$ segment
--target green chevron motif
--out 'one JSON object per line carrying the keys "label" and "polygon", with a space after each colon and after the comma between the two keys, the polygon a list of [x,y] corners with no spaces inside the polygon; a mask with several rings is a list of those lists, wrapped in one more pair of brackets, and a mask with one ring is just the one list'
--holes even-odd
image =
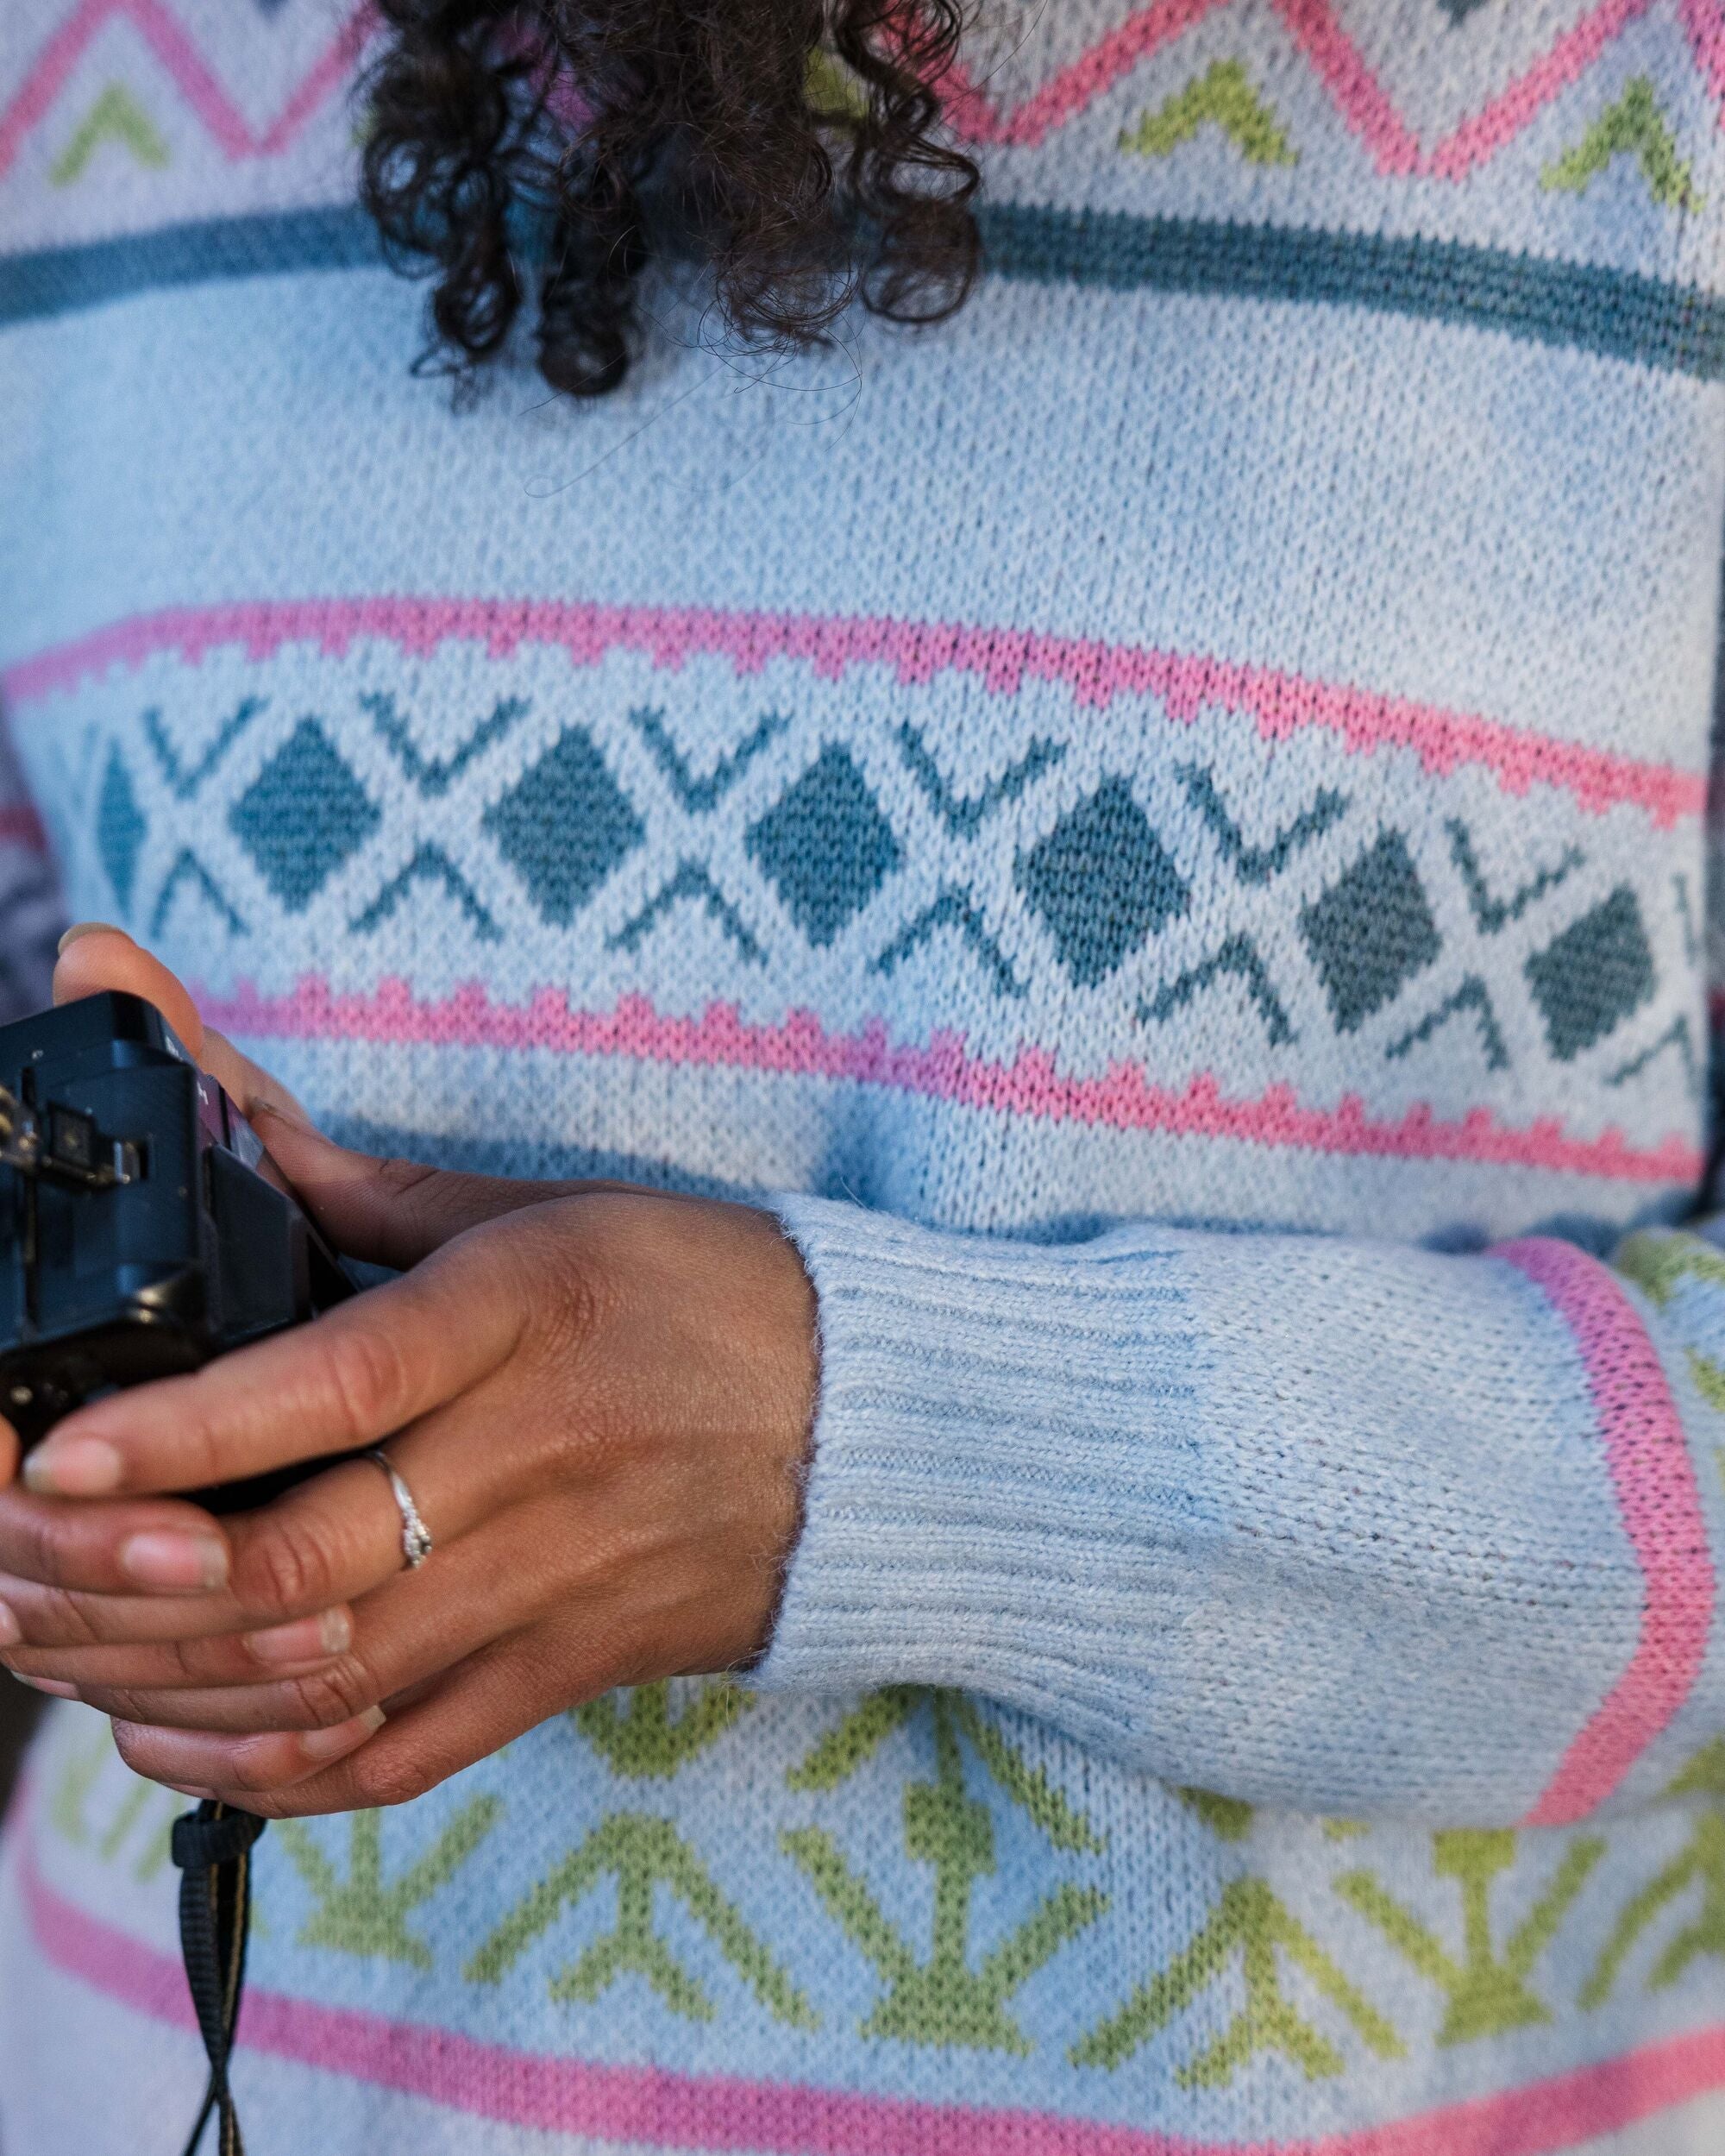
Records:
{"label": "green chevron motif", "polygon": [[1699,1906],[1692,1921],[1675,1933],[1655,1962],[1647,1979],[1647,1989],[1657,1991],[1676,1982],[1699,1955],[1725,1958],[1725,1738],[1705,1746],[1670,1785],[1665,1794],[1672,1799],[1701,1795],[1709,1800],[1683,1850],[1632,1897],[1621,1913],[1580,1996],[1580,2004],[1590,2008],[1602,2005],[1610,1995],[1625,1961],[1645,1933],[1665,1908],[1693,1885],[1700,1888]]}
{"label": "green chevron motif", "polygon": [[679,1962],[653,1926],[655,1894],[662,1887],[681,1903],[775,2021],[806,2030],[819,2027],[819,2017],[802,1993],[721,1891],[696,1853],[665,1820],[644,1814],[617,1813],[605,1820],[501,1922],[466,1964],[470,1983],[497,1983],[530,1946],[607,1876],[617,1880],[617,1920],[612,1930],[588,1945],[574,1963],[551,1980],[552,1997],[590,2004],[625,1973],[640,1975],[671,2010],[692,2021],[711,2021],[718,2009],[701,1982]]}
{"label": "green chevron motif", "polygon": [[169,162],[169,151],[156,129],[130,93],[120,84],[110,84],[104,90],[49,172],[50,184],[62,187],[72,184],[83,174],[97,148],[105,141],[116,141],[129,148],[138,163],[152,168],[164,168]]}
{"label": "green chevron motif", "polygon": [[1241,1960],[1245,2002],[1220,2035],[1174,2072],[1182,2087],[1225,2087],[1240,2068],[1259,2052],[1276,2052],[1298,2066],[1308,2080],[1340,2074],[1346,2063],[1336,2046],[1299,2014],[1283,1990],[1276,1956],[1284,1956],[1341,2015],[1371,2053],[1382,2059],[1400,2058],[1405,2049],[1392,2026],[1378,2014],[1320,1944],[1261,1878],[1245,1878],[1228,1883],[1204,1926],[1161,1973],[1138,1987],[1119,2010],[1070,2048],[1074,2065],[1115,2069],[1223,1977],[1237,1953]]}
{"label": "green chevron motif", "polygon": [[571,1718],[580,1732],[618,1776],[630,1779],[670,1779],[690,1760],[710,1747],[755,1703],[754,1696],[727,1679],[703,1683],[673,1719],[669,1682],[662,1681],[622,1694],[608,1694],[574,1710]]}
{"label": "green chevron motif", "polygon": [[489,1795],[476,1798],[455,1818],[430,1849],[391,1885],[383,1883],[380,1812],[359,1811],[349,1817],[348,1876],[342,1881],[304,1822],[283,1820],[279,1829],[283,1845],[318,1904],[297,1935],[298,1943],[362,1957],[377,1957],[429,1971],[434,1958],[423,1942],[408,1928],[407,1917],[449,1881],[491,1832],[504,1808],[500,1799]]}
{"label": "green chevron motif", "polygon": [[1678,156],[1677,142],[1660,108],[1650,78],[1634,78],[1617,101],[1594,121],[1578,144],[1546,167],[1540,175],[1543,188],[1581,194],[1617,155],[1635,154],[1650,194],[1659,205],[1689,212],[1700,209],[1703,198],[1694,190],[1690,165]]}
{"label": "green chevron motif", "polygon": [[1148,157],[1165,157],[1192,139],[1205,124],[1215,124],[1236,146],[1247,162],[1291,167],[1299,160],[1271,107],[1257,94],[1239,60],[1219,61],[1155,110],[1143,114],[1135,129],[1120,135],[1118,148]]}

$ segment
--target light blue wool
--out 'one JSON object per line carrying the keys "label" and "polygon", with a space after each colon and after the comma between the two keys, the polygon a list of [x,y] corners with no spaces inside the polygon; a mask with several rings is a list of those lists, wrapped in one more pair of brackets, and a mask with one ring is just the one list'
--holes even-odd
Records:
{"label": "light blue wool", "polygon": [[[342,22],[337,0],[110,11],[26,0],[0,34],[0,676],[12,746],[0,810],[5,1009],[39,996],[57,919],[122,921],[347,1142],[500,1173],[620,1177],[775,1207],[817,1285],[824,1371],[803,1530],[761,1667],[588,1704],[395,1813],[315,1821],[265,1841],[242,2093],[253,2153],[730,2149],[799,2156],[1384,2156],[1571,2152],[1704,2156],[1725,2141],[1725,1235],[1678,1226],[1701,1205],[1719,910],[1704,815],[1725,512],[1725,196],[1717,29],[1705,9],[1383,0],[1162,9],[1080,0],[972,35],[988,272],[961,314],[924,335],[848,317],[832,350],[787,361],[720,349],[688,293],[655,296],[662,331],[618,395],[576,411],[514,358],[466,405],[414,374],[423,292],[386,271],[353,197],[354,106],[317,72]],[[170,1796],[133,1780],[93,1715],[50,1716],[0,1859],[0,2150],[101,2156],[173,2145],[202,2081],[176,1994]]]}

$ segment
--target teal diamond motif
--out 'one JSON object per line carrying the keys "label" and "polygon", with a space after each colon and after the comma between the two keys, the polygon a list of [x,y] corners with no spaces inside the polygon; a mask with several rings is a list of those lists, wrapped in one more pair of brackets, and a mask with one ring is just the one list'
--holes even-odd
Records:
{"label": "teal diamond motif", "polygon": [[1047,923],[1059,956],[1076,984],[1087,988],[1097,986],[1169,921],[1185,915],[1189,903],[1189,888],[1124,778],[1111,776],[1017,862],[1019,887]]}
{"label": "teal diamond motif", "polygon": [[96,834],[99,853],[122,912],[130,912],[140,853],[147,833],[147,823],[140,808],[128,767],[116,749],[111,749],[98,801]]}
{"label": "teal diamond motif", "polygon": [[843,748],[831,745],[746,834],[748,851],[776,887],[781,900],[812,946],[829,946],[902,858],[898,841],[856,764]]}
{"label": "teal diamond motif", "polygon": [[644,839],[644,827],[584,728],[570,726],[545,756],[485,814],[484,825],[526,886],[530,896],[544,920],[566,927],[618,865]]}
{"label": "teal diamond motif", "polygon": [[229,812],[229,823],[274,896],[292,913],[302,912],[334,872],[357,850],[378,825],[380,814],[315,719],[304,718]]}

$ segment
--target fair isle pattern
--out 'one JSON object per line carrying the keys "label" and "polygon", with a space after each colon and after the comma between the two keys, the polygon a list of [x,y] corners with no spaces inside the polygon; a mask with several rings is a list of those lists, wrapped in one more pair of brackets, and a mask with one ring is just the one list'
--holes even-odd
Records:
{"label": "fair isle pattern", "polygon": [[[915,337],[847,321],[834,354],[755,373],[679,317],[617,397],[575,413],[512,366],[461,410],[411,372],[418,296],[388,274],[352,191],[370,15],[348,0],[23,0],[0,66],[0,688],[20,772],[0,771],[5,1008],[38,995],[54,906],[122,921],[191,980],[204,1009],[352,1143],[514,1175],[605,1175],[771,1205],[818,1292],[825,1374],[801,1537],[762,1667],[587,1702],[398,1811],[303,1822],[267,1840],[241,2073],[256,2156],[707,2151],[793,2156],[1716,2156],[1725,2113],[1725,1256],[1685,1232],[1710,1141],[1709,719],[1725,475],[1725,11],[1713,0],[1000,0],[945,85],[955,129],[980,154],[987,275],[954,322]],[[138,2121],[190,2118],[199,2081],[175,1964],[168,1795],[135,1781],[88,1713],[50,1716],[0,1863],[0,2140],[33,2156],[134,2156]]]}
{"label": "fair isle pattern", "polygon": [[[1527,66],[1489,91],[1479,110],[1436,140],[1423,144],[1348,32],[1348,9],[1332,0],[1275,0],[1289,37],[1381,173],[1459,180],[1509,141],[1552,99],[1579,79],[1633,23],[1662,3],[1679,18],[1697,67],[1711,93],[1725,105],[1725,31],[1708,0],[1596,0]],[[34,129],[47,123],[85,52],[112,22],[124,22],[172,79],[188,108],[229,159],[279,156],[290,149],[312,116],[342,88],[374,29],[371,8],[361,0],[261,129],[249,119],[207,61],[173,0],[78,0],[33,55],[23,81],[0,110],[0,176]],[[1219,8],[1244,11],[1247,0],[1151,0],[1056,71],[1019,102],[1003,105],[960,64],[943,86],[950,122],[960,138],[988,147],[1033,148],[1078,116],[1115,84]]]}
{"label": "fair isle pattern", "polygon": [[[61,834],[78,899],[157,940],[197,920],[204,980],[225,1024],[249,1038],[350,1037],[530,1046],[825,1075],[1006,1112],[1358,1153],[1494,1160],[1633,1182],[1684,1184],[1698,1166],[1692,1140],[1649,1116],[1649,1085],[1670,1065],[1697,1072],[1700,985],[1681,902],[1696,871],[1699,776],[1369,694],[1216,662],[967,628],[549,606],[366,602],[230,609],[126,624],[14,667],[5,682],[28,755],[69,744],[84,774],[83,833]],[[209,959],[219,935],[242,981],[292,921],[387,955],[403,909],[436,892],[484,978],[499,980],[498,945],[537,930],[579,935],[600,1003],[583,1012],[529,977],[514,1008],[468,990],[428,1003],[390,984],[223,989]],[[638,993],[642,958],[699,920],[748,1011],[659,1012]],[[1085,996],[1113,1052],[1105,1069],[1067,1069],[1038,1036],[1049,992]],[[902,694],[957,674],[984,690],[963,742],[911,713]],[[1072,713],[1142,709],[1154,764],[1083,743]],[[1476,1040],[1467,1094],[1433,1099],[1420,1088],[1433,1041],[1452,1028]],[[1405,753],[1452,789],[1419,839],[1394,814]],[[416,739],[440,662],[474,685],[458,735]],[[363,687],[380,641],[433,670],[414,700]],[[1262,1072],[1261,1093],[1223,1086],[1206,1055],[1220,1009],[1239,1028],[1233,1069]],[[548,726],[565,662],[593,674],[589,722]],[[1540,811],[1539,840],[1499,839],[1507,801]],[[1334,1084],[1369,1041],[1379,1080],[1364,1097]],[[814,978],[826,982],[825,1018],[773,998]],[[1568,1113],[1554,1119],[1531,1071],[1562,1071]],[[917,984],[928,1038],[906,1036],[897,999]],[[332,744],[357,731],[369,751],[359,770]],[[1590,1076],[1596,1107],[1577,1116],[1578,1083]]]}
{"label": "fair isle pattern", "polygon": [[[1393,1832],[1337,1820],[1312,1824],[1304,1862],[1276,1820],[1196,1791],[1168,1799],[1228,1861],[1229,1880],[1193,1938],[1071,2049],[1092,2088],[1106,2088],[1137,2057],[1191,2090],[1226,2090],[1262,2056],[1277,2056],[1320,2084],[1430,2045],[1462,2052],[1521,2029],[1563,2031],[1596,2014],[1628,1977],[1709,1999],[1708,1965],[1725,1955],[1725,1760],[1714,1744],[1676,1778],[1661,1839],[1673,1854],[1649,1878],[1647,1851],[1595,1832],[1568,1838],[1448,1831],[1422,1840],[1428,1883],[1411,1909],[1382,1880],[1409,1872]],[[862,2156],[894,2137],[932,2151],[1030,2150],[1049,2156],[1243,2156],[1239,2138],[1151,2130],[1123,2119],[830,2090],[722,2071],[680,2075],[524,2052],[455,2029],[424,2030],[366,2007],[309,1999],[293,1980],[302,1964],[430,1973],[423,1920],[485,1852],[484,1909],[505,1912],[492,1935],[460,1945],[467,1996],[544,1979],[518,1965],[522,1930],[506,1782],[482,1768],[439,1808],[449,1825],[415,1846],[407,1814],[367,1814],[290,1829],[263,1884],[260,1979],[246,2009],[248,2049],[435,2097],[456,2113],[689,2150],[762,2147],[796,2156]],[[756,2006],[835,2042],[943,2041],[1007,2054],[1036,2048],[1016,2021],[993,2029],[964,2002],[975,1920],[964,1911],[994,1836],[1020,1809],[1095,1878],[1109,1839],[1024,1756],[1008,1730],[959,1700],[903,1692],[877,1695],[789,1766],[756,1826],[762,1855],[774,1845],[770,1815],[831,1816],[830,1795],[857,1774],[934,1772],[905,1783],[905,1858],[933,1872],[938,1918],[933,1959],[895,1967],[885,1948],[895,1928],[876,1908],[856,1940],[897,1983],[859,2027],[846,2029],[842,1962],[806,1953],[774,1977]],[[69,1899],[53,1882],[69,1850],[89,1852],[123,1901],[160,1873],[170,1798],[127,1775],[101,1727],[68,1714],[19,1802],[9,1869],[46,1959],[148,2021],[191,2027],[177,1961],[154,1942]],[[1462,2147],[1537,2156],[1559,2132],[1606,2132],[1719,2084],[1725,2065],[1716,2021],[1621,2058],[1546,2076],[1510,2095],[1445,2104],[1395,2122],[1299,2140],[1300,2156],[1452,2156]],[[586,1839],[679,1850],[713,1910],[731,1906],[681,1832],[693,1815],[675,1788],[750,1704],[725,1688],[657,1687],[634,1695],[622,1715],[606,1700],[535,1738],[628,1795]],[[621,1968],[649,1977],[665,2012],[700,2020],[769,1963],[738,1918],[706,1939],[678,1925],[674,1895],[631,1896],[625,1855],[614,1902],[619,1923],[550,1986],[568,2014],[598,2003]],[[825,1826],[800,1824],[776,1835],[788,1864],[822,1882],[841,1927],[873,1901]],[[1353,1979],[1374,1935],[1389,1938],[1419,1974],[1387,2020]],[[1576,1930],[1590,1939],[1581,1996],[1553,1982],[1554,1947]],[[568,1921],[556,1899],[532,1888],[529,1937]],[[1076,1928],[1107,1916],[1107,1895],[1092,1888]],[[1232,2005],[1227,1968],[1244,1952],[1245,2005]],[[963,1794],[967,1753],[989,1803]],[[1251,2143],[1270,2156],[1295,2145],[1275,2136]]]}

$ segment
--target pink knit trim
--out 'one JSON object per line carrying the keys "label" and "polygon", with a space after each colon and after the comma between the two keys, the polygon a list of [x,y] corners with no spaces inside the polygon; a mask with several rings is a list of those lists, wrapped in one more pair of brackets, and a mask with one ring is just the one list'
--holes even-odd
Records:
{"label": "pink knit trim", "polygon": [[1390,748],[1411,749],[1428,772],[1442,776],[1465,766],[1484,769],[1513,795],[1545,783],[1567,792],[1589,814],[1628,803],[1664,828],[1704,809],[1706,775],[1585,746],[1433,705],[1226,659],[1011,629],[858,617],[552,601],[381,597],[248,602],[175,609],[129,618],[26,658],[0,676],[0,691],[22,705],[120,665],[134,666],[166,651],[196,665],[213,649],[236,644],[258,661],[295,642],[339,655],[358,640],[383,640],[419,657],[451,640],[476,642],[501,659],[524,644],[561,647],[574,665],[594,665],[616,649],[639,652],[670,669],[697,656],[720,656],[744,676],[778,658],[801,661],[831,680],[862,664],[889,667],[902,683],[925,685],[946,671],[972,676],[994,694],[1015,695],[1027,680],[1059,683],[1082,705],[1105,709],[1117,695],[1155,695],[1172,724],[1189,724],[1208,707],[1251,718],[1262,739],[1275,741],[1311,726],[1333,733],[1351,753]]}
{"label": "pink knit trim", "polygon": [[1062,1075],[1049,1049],[1022,1045],[1010,1064],[968,1052],[963,1034],[941,1029],[922,1042],[894,1040],[883,1019],[871,1019],[853,1033],[831,1032],[813,1011],[793,1009],[779,1023],[743,1021],[736,1004],[713,1002],[698,1017],[660,1013],[645,995],[624,995],[609,1012],[574,1009],[564,992],[542,988],[524,1005],[493,1002],[483,984],[467,984],[444,997],[418,997],[406,981],[386,977],[370,992],[336,993],[325,978],[306,975],[289,994],[265,997],[247,980],[222,993],[194,990],[208,1021],[247,1039],[336,1040],[527,1051],[757,1072],[866,1084],[1010,1116],[1226,1140],[1341,1155],[1473,1161],[1633,1182],[1693,1185],[1704,1166],[1701,1152],[1677,1135],[1652,1148],[1630,1147],[1615,1128],[1586,1140],[1565,1134],[1555,1118],[1506,1127],[1483,1108],[1446,1122],[1421,1103],[1395,1122],[1371,1118],[1357,1096],[1348,1095],[1333,1109],[1301,1106],[1289,1086],[1272,1086],[1255,1098],[1229,1097],[1207,1072],[1176,1092],[1151,1082],[1142,1065],[1119,1060],[1100,1076]]}
{"label": "pink knit trim", "polygon": [[[241,2048],[430,2100],[450,2111],[547,2132],[699,2152],[760,2152],[762,2156],[1547,2156],[1582,2139],[1617,2130],[1725,2085],[1725,2026],[1700,2029],[1508,2091],[1446,2104],[1406,2120],[1293,2140],[1217,2141],[1044,2113],[952,2105],[782,2082],[681,2073],[667,2068],[615,2066],[521,2052],[433,2027],[253,1988],[243,2006]],[[153,2021],[190,2030],[194,2021],[178,1962],[82,1909],[44,1883],[27,1842],[15,1857],[24,1907],[40,1952],[68,1977]]]}
{"label": "pink knit trim", "polygon": [[346,79],[375,23],[370,0],[363,0],[293,91],[276,120],[259,134],[208,67],[186,29],[164,0],[85,0],[48,39],[10,104],[0,116],[0,176],[9,170],[28,134],[44,119],[73,70],[97,35],[115,18],[128,20],[168,73],[219,148],[231,160],[280,154]]}
{"label": "pink knit trim", "polygon": [[1530,1825],[1565,1825],[1583,1817],[1614,1792],[1647,1746],[1665,1729],[1686,1700],[1704,1663],[1716,1583],[1697,1481],[1681,1417],[1656,1351],[1627,1292],[1609,1269],[1573,1245],[1546,1238],[1527,1238],[1497,1246],[1494,1252],[1538,1286],[1571,1331],[1582,1358],[1616,1503],[1645,1583],[1645,1598],[1638,1646],[1609,1696],[1575,1738],[1526,1821]]}

